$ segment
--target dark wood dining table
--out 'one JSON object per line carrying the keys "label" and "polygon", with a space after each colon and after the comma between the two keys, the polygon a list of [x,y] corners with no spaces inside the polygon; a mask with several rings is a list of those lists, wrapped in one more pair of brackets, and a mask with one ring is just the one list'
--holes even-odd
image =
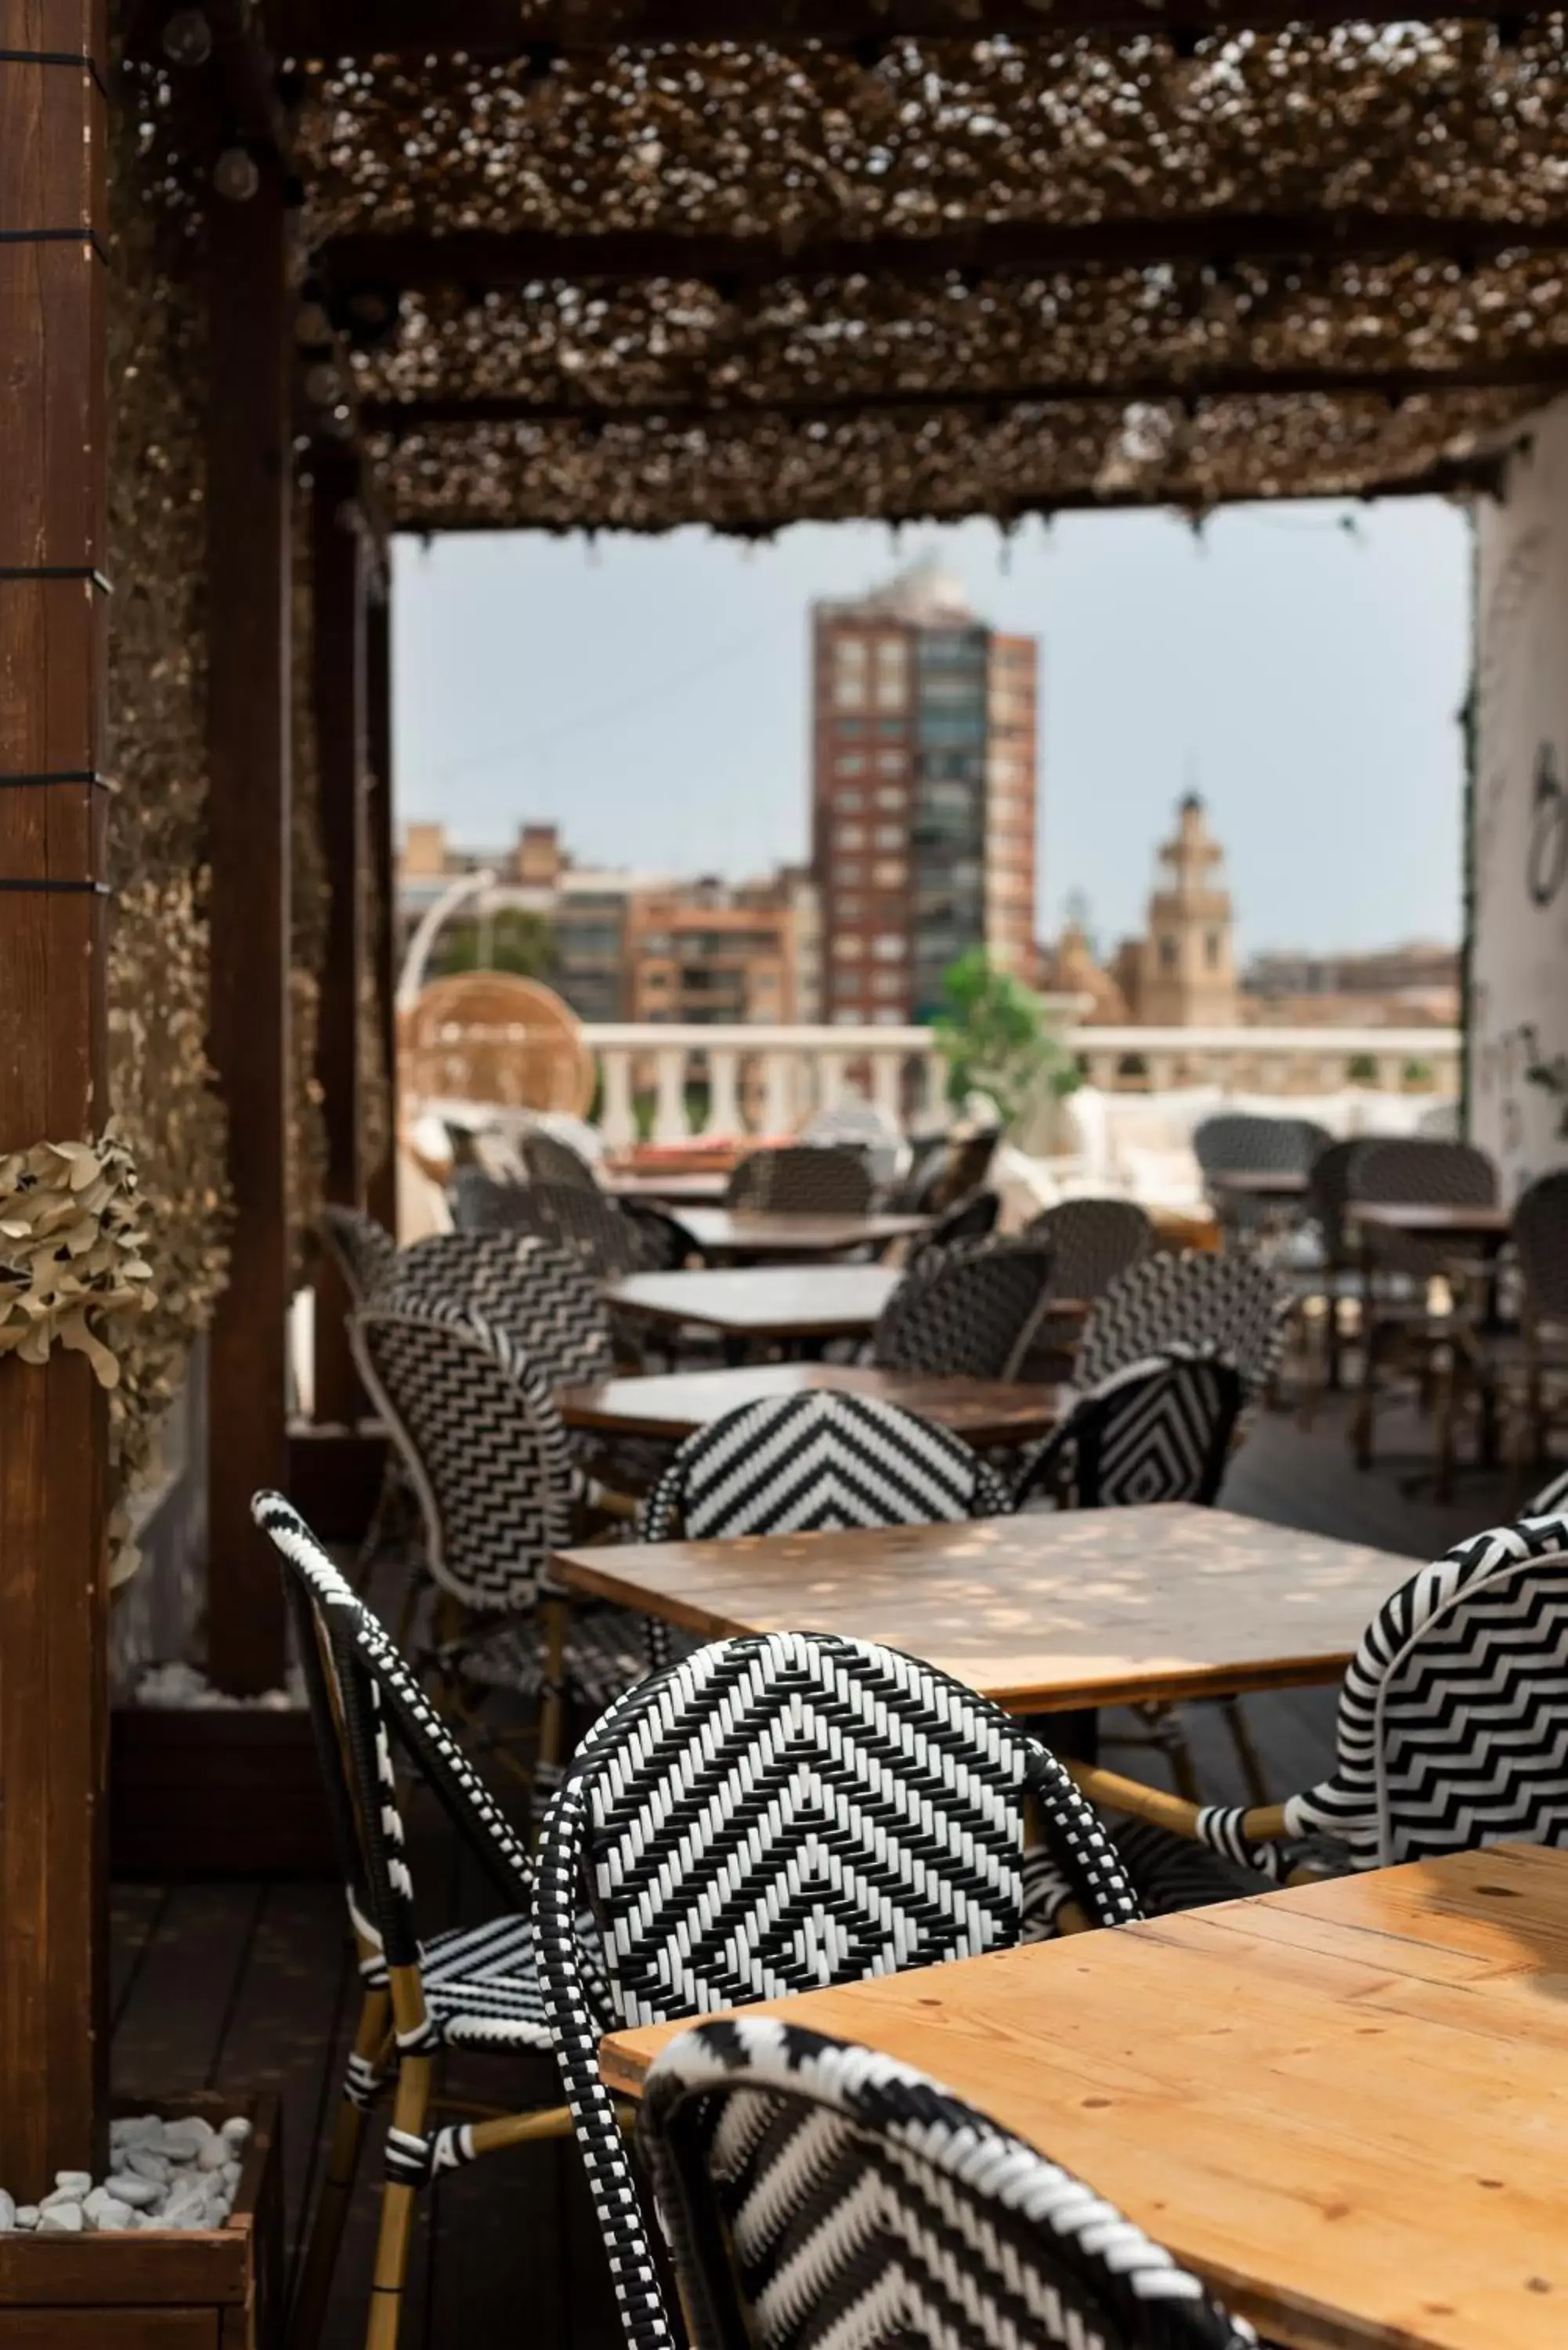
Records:
{"label": "dark wood dining table", "polygon": [[902,1275],[897,1268],[868,1264],[688,1270],[631,1274],[607,1286],[607,1303],[656,1325],[706,1327],[740,1345],[868,1336]]}
{"label": "dark wood dining table", "polygon": [[804,1261],[840,1256],[859,1249],[884,1249],[894,1242],[916,1238],[929,1228],[931,1217],[905,1214],[805,1214],[763,1211],[734,1211],[722,1208],[676,1207],[671,1211],[674,1219],[690,1236],[704,1257],[711,1261],[756,1262],[769,1259]]}
{"label": "dark wood dining table", "polygon": [[866,1366],[802,1363],[697,1370],[659,1376],[624,1377],[557,1390],[556,1401],[566,1426],[612,1434],[681,1440],[725,1414],[753,1402],[813,1390],[829,1390],[888,1400],[949,1430],[977,1447],[1029,1442],[1048,1434],[1060,1414],[1060,1390],[1057,1387],[890,1372]]}

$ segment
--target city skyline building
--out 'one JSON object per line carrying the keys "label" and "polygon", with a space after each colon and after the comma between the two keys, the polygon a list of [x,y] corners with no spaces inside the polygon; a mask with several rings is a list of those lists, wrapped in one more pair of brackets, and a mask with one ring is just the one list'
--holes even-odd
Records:
{"label": "city skyline building", "polygon": [[932,563],[920,563],[862,599],[813,605],[812,861],[821,897],[825,1018],[837,1024],[897,1024],[930,1019],[942,1006],[942,974],[965,951],[983,946],[998,967],[1026,979],[1033,977],[1036,823],[1037,640],[994,630],[970,609],[962,588]]}

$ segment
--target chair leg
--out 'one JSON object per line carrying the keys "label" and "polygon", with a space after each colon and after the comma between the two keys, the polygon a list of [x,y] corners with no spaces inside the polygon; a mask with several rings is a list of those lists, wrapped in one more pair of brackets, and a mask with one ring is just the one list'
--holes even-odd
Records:
{"label": "chair leg", "polygon": [[1231,1696],[1220,1700],[1221,1709],[1240,1767],[1251,1807],[1266,1807],[1271,1800],[1259,1753],[1239,1697]]}
{"label": "chair leg", "polygon": [[358,2166],[370,2094],[387,2051],[389,2002],[386,1990],[367,1991],[362,2005],[348,2082],[340,2100],[306,2251],[289,2317],[287,2334],[289,2350],[314,2350],[320,2334]]}
{"label": "chair leg", "polygon": [[1161,1700],[1137,1706],[1136,1710],[1149,1730],[1152,1742],[1164,1755],[1170,1769],[1177,1792],[1184,1800],[1197,1804],[1201,1799],[1197,1773],[1189,1744],[1175,1707]]}
{"label": "chair leg", "polygon": [[[397,2350],[399,2333],[419,2188],[389,2175],[383,2187],[366,2345],[368,2350]],[[392,2131],[419,2139],[424,2135],[430,2103],[432,2060],[427,2056],[405,2058],[400,2065],[391,2125]]]}

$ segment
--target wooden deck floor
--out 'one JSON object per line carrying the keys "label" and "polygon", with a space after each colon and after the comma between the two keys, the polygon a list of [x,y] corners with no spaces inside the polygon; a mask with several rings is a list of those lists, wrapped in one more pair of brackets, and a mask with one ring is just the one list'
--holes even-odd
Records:
{"label": "wooden deck floor", "polygon": [[[182,2089],[272,2090],[281,2102],[290,2237],[296,2244],[358,2010],[357,1988],[338,1889],[327,1883],[283,1882],[117,1887],[113,1903],[115,2089],[133,2096]],[[419,2226],[403,2343],[422,2345],[504,2338],[525,2314],[529,2337],[555,2350],[610,2350],[619,2341],[576,2150],[564,2144],[521,2149],[451,2176],[428,2200]],[[1403,1495],[1396,1471],[1413,1465],[1421,1443],[1414,1425],[1390,1423],[1391,1464],[1359,1475],[1347,1460],[1343,1409],[1334,1408],[1308,1431],[1284,1414],[1263,1418],[1231,1472],[1225,1504],[1272,1520],[1426,1558],[1509,1512],[1514,1496],[1501,1475],[1461,1479],[1458,1500],[1445,1507]],[[1293,1691],[1249,1702],[1250,1716],[1272,1787],[1282,1794],[1321,1774],[1332,1754],[1333,1692]],[[371,2140],[326,2334],[326,2350],[349,2350],[363,2338],[382,2117]],[[416,1835],[418,1885],[433,1924],[483,1913],[483,1898],[444,1838]],[[472,2057],[451,2067],[452,2095],[533,2103],[549,2095],[539,2067]],[[1212,1716],[1199,1709],[1192,1730],[1207,1786],[1218,1801],[1240,1797],[1232,1758]],[[1140,1749],[1107,1756],[1132,1771],[1158,1770]]]}

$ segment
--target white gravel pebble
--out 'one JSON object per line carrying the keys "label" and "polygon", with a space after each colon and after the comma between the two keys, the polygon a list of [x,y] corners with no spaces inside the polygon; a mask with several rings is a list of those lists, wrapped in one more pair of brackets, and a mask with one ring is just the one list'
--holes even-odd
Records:
{"label": "white gravel pebble", "polygon": [[201,2116],[184,2116],[165,2124],[156,2143],[156,2151],[176,2161],[194,2158],[202,2147],[215,2134],[211,2124]]}
{"label": "white gravel pebble", "polygon": [[126,2159],[128,2169],[133,2174],[160,2186],[166,2185],[171,2174],[171,2166],[161,2155],[154,2154],[143,2147],[136,2147],[130,2151]]}
{"label": "white gravel pebble", "polygon": [[86,2226],[82,2204],[72,2199],[52,2206],[47,2202],[39,2207],[38,2231],[82,2232]]}
{"label": "white gravel pebble", "polygon": [[131,2207],[116,2198],[103,2187],[93,2189],[82,2205],[85,2219],[97,2229],[112,2231],[125,2229],[130,2224],[133,2216]]}
{"label": "white gravel pebble", "polygon": [[161,2137],[163,2126],[161,2118],[154,2114],[118,2119],[110,2123],[110,2143],[118,2148],[146,2145]]}
{"label": "white gravel pebble", "polygon": [[201,2172],[213,2172],[223,2168],[232,2158],[232,2150],[229,2142],[221,2136],[215,2135],[200,2148],[196,2158],[196,2168]]}
{"label": "white gravel pebble", "polygon": [[36,2205],[25,2205],[16,2208],[16,2225],[20,2230],[32,2230],[37,2228],[40,2217],[39,2207]]}
{"label": "white gravel pebble", "polygon": [[83,2184],[76,2184],[83,2174],[67,2174],[73,2183],[56,2188],[40,2199],[40,2210],[45,2212],[72,2205],[79,2206],[91,2188],[92,2182],[88,2175]]}
{"label": "white gravel pebble", "polygon": [[59,2170],[55,2175],[56,2191],[73,2192],[85,2196],[92,2189],[93,2180],[90,2173],[78,2170]]}
{"label": "white gravel pebble", "polygon": [[105,2182],[106,2190],[121,2202],[139,2210],[148,2208],[161,2199],[161,2189],[156,2182],[130,2174],[112,2173]]}
{"label": "white gravel pebble", "polygon": [[244,2145],[253,2135],[254,2126],[249,2118],[240,2116],[226,2118],[221,2126],[221,2135],[232,2146],[239,2147]]}
{"label": "white gravel pebble", "polygon": [[15,2230],[16,2223],[16,2207],[14,2199],[5,2190],[0,2189],[0,2233],[8,2233]]}

